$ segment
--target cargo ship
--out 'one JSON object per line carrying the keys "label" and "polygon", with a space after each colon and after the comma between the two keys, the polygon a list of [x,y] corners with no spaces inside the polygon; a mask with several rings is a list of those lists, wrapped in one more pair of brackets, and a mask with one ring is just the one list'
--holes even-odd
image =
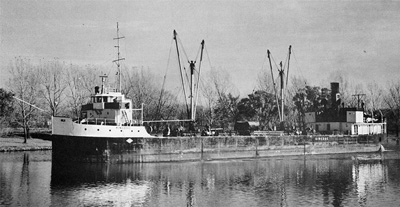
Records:
{"label": "cargo ship", "polygon": [[[133,109],[132,100],[126,98],[124,94],[117,90],[110,90],[105,87],[106,76],[102,76],[102,87],[95,87],[94,93],[91,97],[90,102],[82,106],[82,118],[74,120],[66,117],[52,117],[53,162],[57,164],[74,162],[105,163],[130,163],[191,161],[229,159],[244,159],[277,156],[290,156],[347,153],[355,153],[378,152],[384,139],[385,123],[364,123],[362,116],[353,121],[351,110],[340,109],[344,111],[337,114],[338,118],[332,121],[316,122],[308,117],[307,123],[311,128],[317,124],[329,124],[336,135],[320,134],[328,130],[321,127],[316,127],[318,133],[306,135],[284,135],[284,133],[258,132],[243,136],[194,136],[158,137],[150,135],[147,131],[143,119],[143,106],[138,109]],[[357,134],[347,128],[338,126],[359,126],[364,124],[369,126],[368,133],[363,133],[360,129]],[[348,118],[343,118],[341,114],[346,114]],[[133,116],[135,111],[139,112],[137,116]],[[306,115],[312,117],[312,112]]]}
{"label": "cargo ship", "polygon": [[[119,40],[123,38],[119,36],[117,23],[117,42],[118,56],[114,61],[118,67],[118,87],[114,89],[106,87],[107,75],[101,75],[101,87],[96,86],[89,102],[81,107],[81,117],[77,119],[56,116],[52,117],[52,149],[53,163],[79,162],[102,163],[129,163],[183,161],[230,159],[242,159],[275,156],[298,155],[307,155],[337,153],[378,152],[383,136],[382,131],[378,134],[354,135],[350,133],[346,135],[286,135],[274,133],[260,133],[243,136],[198,136],[194,135],[171,137],[170,136],[160,137],[153,136],[148,133],[143,123],[152,121],[143,121],[143,105],[138,109],[134,109],[132,100],[126,98],[121,89],[121,78],[120,61],[125,59],[120,57],[119,46]],[[191,81],[190,85],[190,110],[188,109],[188,122],[193,123],[195,119],[196,96],[193,92],[195,84]],[[313,114],[307,114],[307,124],[319,130],[323,130],[322,123],[317,123],[319,119],[312,120]],[[195,61],[190,61],[190,79],[194,80]],[[340,114],[340,120],[328,120],[336,123],[325,123],[332,127],[345,120]],[[201,50],[200,61],[202,58],[204,43],[204,39],[201,44]],[[337,130],[345,129],[351,132],[350,128],[341,127]],[[178,43],[175,30],[173,39]],[[360,126],[360,123],[353,123],[352,129],[355,129],[354,125]],[[379,129],[384,129],[384,125],[379,124]],[[343,110],[343,114],[350,110]],[[282,109],[281,119],[284,114]]]}

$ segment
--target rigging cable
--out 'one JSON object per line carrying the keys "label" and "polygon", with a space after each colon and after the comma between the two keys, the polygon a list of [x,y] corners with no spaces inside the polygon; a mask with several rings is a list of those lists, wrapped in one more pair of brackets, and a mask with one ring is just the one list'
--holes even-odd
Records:
{"label": "rigging cable", "polygon": [[177,39],[178,40],[180,45],[181,45],[182,49],[187,61],[189,61],[188,55],[187,54],[183,46],[183,44],[180,38],[178,36]]}
{"label": "rigging cable", "polygon": [[294,50],[292,50],[293,56],[296,62],[297,67],[300,73],[300,75],[303,79],[304,80],[305,80],[304,84],[307,85],[306,80],[304,77],[300,67],[299,68],[298,64],[299,66],[298,61],[294,52]]}
{"label": "rigging cable", "polygon": [[[262,71],[264,70],[264,66],[268,55],[268,53],[266,53],[263,60],[261,68],[261,72]],[[263,87],[261,81],[260,81],[259,85],[260,83],[259,87]],[[262,74],[259,75],[262,77]],[[254,89],[253,90],[254,92]]]}
{"label": "rigging cable", "polygon": [[279,71],[279,67],[272,55],[270,52],[270,56],[274,63],[278,71]]}
{"label": "rigging cable", "polygon": [[[199,54],[202,48],[202,45],[200,44],[199,48],[196,55],[195,60],[197,61]],[[204,41],[203,39],[202,42]],[[200,61],[201,61],[201,60],[200,59]]]}
{"label": "rigging cable", "polygon": [[[190,112],[188,104],[186,92],[185,87],[183,75],[182,70],[180,58],[178,44],[178,40],[176,31],[174,29],[174,38],[176,45],[177,52],[178,58],[179,67],[180,71],[181,79],[182,84],[184,93],[186,106],[187,110],[188,115]],[[185,72],[186,74],[186,71]]]}
{"label": "rigging cable", "polygon": [[[186,60],[190,65],[190,62],[187,54],[183,46],[181,39],[178,37],[177,36],[177,40],[178,40],[181,47],[186,58]],[[190,85],[190,83],[187,71],[185,67],[184,68],[185,73],[186,77],[186,80],[189,85]]]}
{"label": "rigging cable", "polygon": [[[286,84],[285,89],[287,90],[284,90],[284,97],[282,98],[286,97],[287,91],[288,91],[288,87],[286,86],[288,86],[289,72],[290,60],[291,50],[292,46],[290,44],[289,48],[287,61],[287,69],[286,80]],[[284,102],[285,104],[285,100],[283,100]],[[286,62],[285,65],[286,67]]]}
{"label": "rigging cable", "polygon": [[171,59],[171,55],[172,49],[173,39],[172,39],[170,44],[170,48],[168,58],[166,69],[165,76],[164,74],[163,82],[160,94],[160,98],[159,99],[157,108],[156,113],[156,119],[157,117],[160,113],[162,97],[164,92],[165,84],[168,72],[170,60]]}

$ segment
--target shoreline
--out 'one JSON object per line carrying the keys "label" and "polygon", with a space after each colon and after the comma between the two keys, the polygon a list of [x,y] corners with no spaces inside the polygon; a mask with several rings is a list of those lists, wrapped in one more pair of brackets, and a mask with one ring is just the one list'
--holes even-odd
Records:
{"label": "shoreline", "polygon": [[29,151],[37,151],[52,150],[52,141],[44,140],[43,139],[31,138],[27,140],[27,143],[23,143],[24,139],[25,138],[19,137],[0,137],[0,153],[3,152],[8,152]]}

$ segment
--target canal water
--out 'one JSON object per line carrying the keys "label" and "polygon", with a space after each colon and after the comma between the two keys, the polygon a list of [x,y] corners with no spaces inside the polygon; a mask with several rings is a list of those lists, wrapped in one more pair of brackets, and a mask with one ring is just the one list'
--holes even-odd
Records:
{"label": "canal water", "polygon": [[227,206],[231,207],[240,206],[400,206],[400,159],[394,158],[360,161],[356,162],[350,158],[357,155],[314,155],[287,157],[277,157],[265,159],[232,160],[176,163],[122,164],[85,164],[62,166],[52,163],[51,152],[15,152],[13,153],[0,153],[0,206]]}

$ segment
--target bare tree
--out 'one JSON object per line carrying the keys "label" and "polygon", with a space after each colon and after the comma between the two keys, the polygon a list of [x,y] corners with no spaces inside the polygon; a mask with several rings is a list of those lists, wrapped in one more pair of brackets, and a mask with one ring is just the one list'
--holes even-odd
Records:
{"label": "bare tree", "polygon": [[83,68],[79,66],[71,64],[69,67],[66,67],[67,93],[66,92],[67,100],[67,104],[72,117],[76,118],[80,116],[81,110],[81,106],[88,102],[90,98],[91,93],[93,92],[94,84],[99,77],[97,75],[99,74],[96,68],[93,66],[88,65]]}
{"label": "bare tree", "polygon": [[293,99],[299,91],[300,90],[306,88],[309,82],[304,77],[292,76],[290,80],[292,80],[291,81],[286,89],[287,90],[287,94],[285,98],[286,100],[285,104],[286,108],[285,112],[286,118],[286,122],[295,127],[297,122],[300,127],[301,123],[298,123],[299,111]]}
{"label": "bare tree", "polygon": [[65,80],[65,64],[60,62],[57,59],[39,64],[37,72],[41,88],[40,92],[40,96],[44,99],[47,105],[51,112],[52,116],[57,116],[61,111],[63,106],[63,102],[65,99],[65,89],[67,88],[67,84]]}
{"label": "bare tree", "polygon": [[[14,103],[13,94],[10,92],[2,88],[0,88],[0,128],[4,128],[8,126],[11,121],[14,109],[13,105]],[[0,136],[2,135],[2,131],[0,129]]]}
{"label": "bare tree", "polygon": [[31,122],[35,116],[35,113],[37,109],[34,105],[38,102],[39,98],[39,79],[34,66],[29,60],[20,58],[15,58],[13,62],[11,62],[9,66],[9,70],[11,77],[9,84],[10,88],[18,99],[23,100],[18,102],[17,103],[16,118],[23,128],[24,130],[24,144],[30,136],[29,130]]}
{"label": "bare tree", "polygon": [[238,92],[234,84],[232,83],[231,78],[227,70],[221,69],[215,70],[217,69],[212,69],[211,72],[211,83],[215,88],[218,99],[225,98],[223,97],[230,93],[234,96],[236,95],[234,94],[238,94]]}
{"label": "bare tree", "polygon": [[207,109],[203,111],[207,113],[204,117],[207,119],[207,123],[212,125],[218,118],[220,122],[222,118],[221,114],[217,115],[215,112],[229,111],[233,110],[232,106],[234,106],[238,100],[238,95],[233,95],[238,93],[236,88],[232,82],[229,74],[226,70],[222,69],[218,69],[212,68],[210,72],[206,73],[201,80],[202,81],[201,86],[202,94],[206,102]]}
{"label": "bare tree", "polygon": [[367,92],[366,103],[368,108],[370,109],[372,117],[372,121],[374,121],[374,117],[375,117],[374,113],[375,111],[379,111],[380,113],[381,121],[383,121],[383,114],[381,110],[382,108],[383,101],[382,99],[383,95],[383,91],[378,85],[376,82],[372,82],[367,84]]}
{"label": "bare tree", "polygon": [[260,71],[257,77],[257,86],[255,87],[259,88],[257,89],[268,93],[274,93],[274,85],[269,71],[265,70],[261,70],[263,71]]}
{"label": "bare tree", "polygon": [[160,88],[160,78],[148,70],[145,70],[142,66],[142,68],[133,67],[131,70],[127,70],[123,75],[123,89],[128,97],[132,98],[133,103],[137,108],[141,107],[142,102],[144,105],[144,114],[147,119],[167,119],[176,118],[176,108],[177,100],[176,94]]}
{"label": "bare tree", "polygon": [[213,125],[215,116],[214,115],[214,111],[212,110],[215,106],[217,102],[218,98],[218,93],[213,83],[212,85],[213,79],[213,74],[210,72],[205,74],[201,80],[200,86],[201,93],[204,98],[206,108],[203,110],[205,114],[204,114],[207,124],[212,125]]}
{"label": "bare tree", "polygon": [[135,67],[131,70],[124,73],[124,89],[125,93],[129,95],[133,100],[134,104],[138,107],[143,103],[149,106],[153,106],[156,105],[158,99],[156,97],[157,93],[159,89],[155,86],[156,81],[156,77],[148,70],[144,70],[143,67],[140,69]]}
{"label": "bare tree", "polygon": [[391,123],[389,124],[393,124],[395,128],[396,132],[396,136],[399,136],[400,118],[400,82],[394,82],[389,85],[388,92],[386,95],[384,99],[385,103],[389,109],[390,110],[388,115],[391,119]]}

